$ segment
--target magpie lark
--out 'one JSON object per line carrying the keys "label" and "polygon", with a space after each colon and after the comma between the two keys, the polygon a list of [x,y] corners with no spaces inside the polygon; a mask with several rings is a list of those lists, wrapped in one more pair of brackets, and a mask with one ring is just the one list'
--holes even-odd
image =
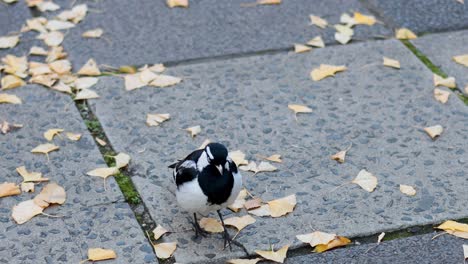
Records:
{"label": "magpie lark", "polygon": [[176,196],[179,206],[193,215],[194,220],[193,224],[197,238],[199,234],[205,237],[206,233],[199,225],[197,219],[197,213],[204,215],[212,211],[216,211],[220,219],[224,229],[224,248],[228,244],[231,250],[231,243],[242,247],[245,252],[247,250],[239,243],[231,239],[225,225],[220,210],[232,204],[237,197],[242,187],[242,177],[238,170],[236,165],[228,155],[228,151],[226,147],[219,143],[210,143],[203,149],[196,150],[183,159],[169,166],[174,169],[173,174],[174,180],[177,186]]}

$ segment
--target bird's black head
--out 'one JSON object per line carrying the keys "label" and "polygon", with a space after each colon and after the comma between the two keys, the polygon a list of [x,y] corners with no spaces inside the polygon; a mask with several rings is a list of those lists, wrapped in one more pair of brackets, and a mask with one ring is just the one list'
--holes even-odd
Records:
{"label": "bird's black head", "polygon": [[205,148],[205,152],[207,153],[208,159],[210,164],[217,165],[224,165],[226,162],[228,154],[228,152],[227,148],[223,145],[219,143],[209,143]]}

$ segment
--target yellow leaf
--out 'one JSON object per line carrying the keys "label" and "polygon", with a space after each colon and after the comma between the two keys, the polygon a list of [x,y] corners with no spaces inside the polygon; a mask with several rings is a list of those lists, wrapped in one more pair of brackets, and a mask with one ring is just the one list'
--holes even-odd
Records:
{"label": "yellow leaf", "polygon": [[434,125],[436,126],[425,127],[424,130],[432,139],[436,139],[437,138],[441,135],[443,131],[443,127],[440,125]]}
{"label": "yellow leaf", "polygon": [[31,46],[29,53],[30,55],[43,56],[47,56],[48,54],[48,52],[44,49],[40,47],[34,46],[32,48]]}
{"label": "yellow leaf", "polygon": [[105,141],[97,137],[95,137],[95,139],[99,145],[104,146],[108,145],[107,144]]}
{"label": "yellow leaf", "polygon": [[336,238],[327,244],[320,244],[316,246],[315,251],[316,252],[320,253],[330,249],[347,245],[352,241],[348,239],[349,238],[338,236]]}
{"label": "yellow leaf", "polygon": [[235,162],[237,166],[246,165],[248,164],[248,160],[245,159],[245,155],[246,156],[242,151],[238,150],[230,152],[229,153],[229,157]]}
{"label": "yellow leaf", "polygon": [[453,60],[456,62],[467,67],[468,67],[468,54],[464,54],[464,55],[455,56],[454,55]]}
{"label": "yellow leaf", "polygon": [[327,77],[333,76],[336,74],[335,73],[344,71],[347,69],[346,66],[337,66],[331,65],[321,64],[319,68],[313,69],[311,72],[311,77],[314,81],[318,81],[323,79]]}
{"label": "yellow leaf", "polygon": [[51,74],[52,72],[52,71],[48,64],[35,62],[30,62],[29,65],[29,73],[33,76],[48,74]]}
{"label": "yellow leaf", "polygon": [[35,187],[33,182],[22,182],[21,185],[21,191],[24,192],[33,192],[35,191]]}
{"label": "yellow leaf", "polygon": [[308,234],[298,235],[296,236],[298,240],[302,241],[302,242],[310,244],[311,247],[315,247],[316,245],[323,244],[327,244],[334,239],[335,239],[336,235],[336,234],[327,233],[319,231],[316,231]]}
{"label": "yellow leaf", "polygon": [[59,59],[65,58],[67,55],[68,54],[63,51],[63,47],[59,46],[55,47],[51,47],[51,48],[48,53],[46,60],[46,62],[52,62]]}
{"label": "yellow leaf", "polygon": [[255,173],[256,174],[262,172],[269,172],[276,171],[277,169],[276,167],[272,165],[268,162],[263,162],[263,161],[258,165],[256,165],[256,163],[252,161],[247,165],[238,167],[242,170],[247,171],[251,171]]}
{"label": "yellow leaf", "polygon": [[128,165],[131,159],[131,157],[127,154],[122,152],[120,153],[114,157],[116,165],[114,165],[118,168],[122,168]]}
{"label": "yellow leaf", "polygon": [[56,4],[51,1],[39,1],[36,5],[39,11],[43,12],[50,11],[54,11],[60,9],[60,6]]}
{"label": "yellow leaf", "polygon": [[217,219],[211,218],[207,218],[203,217],[200,221],[199,223],[201,228],[211,233],[219,233],[224,231],[224,229],[222,225]]}
{"label": "yellow leaf", "polygon": [[402,193],[408,195],[408,196],[412,196],[416,195],[416,189],[415,191],[414,187],[407,185],[400,184],[399,188]]}
{"label": "yellow leaf", "polygon": [[44,208],[38,205],[32,200],[28,200],[20,203],[12,208],[12,217],[15,221],[18,224],[22,224],[28,221],[35,216],[42,213],[44,209]]}
{"label": "yellow leaf", "polygon": [[48,130],[43,134],[45,138],[49,141],[52,141],[53,137],[64,131],[64,129],[50,129]]}
{"label": "yellow leaf", "polygon": [[311,24],[323,29],[327,27],[328,23],[326,20],[318,16],[312,15],[309,16],[311,23]]}
{"label": "yellow leaf", "polygon": [[51,63],[49,63],[49,67],[55,72],[60,75],[68,73],[70,73],[72,67],[70,61],[66,60],[58,60]]}
{"label": "yellow leaf", "polygon": [[120,172],[119,171],[117,167],[105,167],[101,168],[98,168],[87,172],[87,175],[97,177],[101,177],[105,179],[108,177],[116,174]]}
{"label": "yellow leaf", "polygon": [[75,24],[71,23],[67,21],[54,20],[50,20],[45,24],[46,28],[50,31],[56,31],[69,29],[75,27]]}
{"label": "yellow leaf", "polygon": [[117,256],[115,252],[111,249],[97,248],[89,248],[88,251],[88,260],[95,261],[106,260],[111,259],[115,259]]}
{"label": "yellow leaf", "polygon": [[149,85],[157,87],[161,87],[161,88],[175,85],[181,82],[182,80],[182,79],[177,77],[166,75],[157,75],[155,79],[150,82]]}
{"label": "yellow leaf", "polygon": [[435,88],[434,91],[434,98],[438,101],[444,104],[448,101],[450,94],[450,93],[451,92],[447,91],[437,88]]}
{"label": "yellow leaf", "polygon": [[19,41],[19,36],[3,36],[5,37],[0,37],[0,49],[4,49],[11,48],[15,47],[18,43]]}
{"label": "yellow leaf", "polygon": [[233,259],[227,260],[227,263],[234,264],[257,264],[260,260],[261,262],[262,258],[256,258],[254,259]]}
{"label": "yellow leaf", "polygon": [[95,77],[83,77],[75,79],[73,84],[75,88],[75,89],[80,90],[89,88],[93,86],[97,83],[99,79]]}
{"label": "yellow leaf", "polygon": [[177,247],[177,243],[175,242],[170,242],[168,243],[163,243],[155,244],[154,246],[155,252],[157,257],[161,259],[165,259],[170,258],[176,249]]}
{"label": "yellow leaf", "polygon": [[33,76],[30,80],[31,83],[35,83],[43,85],[50,88],[56,81],[58,76],[55,74],[44,74],[46,75],[41,75]]}
{"label": "yellow leaf", "polygon": [[43,25],[47,23],[47,19],[46,19],[43,17],[36,17],[38,18],[28,19],[26,20],[26,24],[21,31],[21,32],[25,32],[33,30],[42,33],[46,33],[47,31],[47,29]]}
{"label": "yellow leaf", "polygon": [[396,30],[396,38],[399,39],[416,39],[417,37],[417,35],[410,30],[406,28],[401,28]]}
{"label": "yellow leaf", "polygon": [[281,263],[283,263],[286,257],[289,246],[290,245],[285,245],[287,246],[283,246],[282,248],[275,252],[276,251],[266,251],[256,250],[255,252],[259,255],[266,259],[276,262]]}
{"label": "yellow leaf", "polygon": [[45,144],[41,144],[37,146],[37,147],[30,151],[33,153],[36,153],[47,154],[52,151],[58,150],[59,148],[59,147],[53,144],[47,143]]}
{"label": "yellow leaf", "polygon": [[274,200],[273,200],[269,202],[268,203],[272,217],[279,217],[287,214],[293,211],[295,206],[296,206],[296,198],[295,194],[278,199]]}
{"label": "yellow leaf", "polygon": [[297,113],[308,113],[312,112],[312,109],[308,107],[303,105],[293,104],[289,104],[288,107],[290,109],[297,115]]}
{"label": "yellow leaf", "polygon": [[70,86],[61,81],[58,82],[58,83],[51,87],[51,89],[61,92],[68,93],[68,94],[72,94],[72,91]]}
{"label": "yellow leaf", "polygon": [[281,4],[281,0],[257,0],[257,4],[262,5],[274,5]]}
{"label": "yellow leaf", "polygon": [[178,7],[182,7],[187,8],[189,5],[189,1],[187,0],[167,0],[167,5],[171,8]]}
{"label": "yellow leaf", "polygon": [[201,127],[198,125],[196,126],[191,127],[184,129],[190,133],[192,138],[194,138],[197,134],[201,132]]}
{"label": "yellow leaf", "polygon": [[46,33],[42,33],[42,34],[38,36],[38,38],[44,40],[44,41],[47,46],[51,46],[53,47],[58,46],[63,42],[64,38],[64,34],[58,31],[51,31],[53,32]]}
{"label": "yellow leaf", "polygon": [[360,171],[357,176],[352,182],[353,183],[358,185],[368,192],[373,192],[377,185],[378,180],[377,179],[376,177],[364,169]]}
{"label": "yellow leaf", "polygon": [[3,103],[17,104],[21,104],[22,102],[20,98],[15,95],[3,93],[0,93],[0,104]]}
{"label": "yellow leaf", "polygon": [[259,207],[255,209],[251,210],[248,211],[248,213],[258,216],[262,216],[260,217],[267,216],[271,216],[271,213],[269,204],[264,204]]}
{"label": "yellow leaf", "polygon": [[50,179],[46,178],[42,178],[42,173],[38,172],[28,172],[25,167],[26,166],[23,166],[16,168],[16,170],[19,175],[23,177],[23,182],[40,182],[47,181]]}
{"label": "yellow leaf", "polygon": [[294,52],[296,53],[300,53],[307,52],[313,49],[305,45],[299,44],[294,44]]}
{"label": "yellow leaf", "polygon": [[262,201],[259,197],[251,199],[250,200],[246,200],[244,204],[244,209],[245,207],[248,211],[249,210],[255,209],[261,207],[263,202]]}
{"label": "yellow leaf", "polygon": [[245,215],[241,217],[234,217],[228,218],[224,220],[225,225],[228,225],[233,226],[237,228],[239,232],[244,228],[249,225],[255,223],[256,221],[254,218],[249,215]]}
{"label": "yellow leaf", "polygon": [[347,149],[340,151],[330,157],[332,158],[330,159],[338,161],[340,163],[344,163],[345,159],[345,157],[347,153],[351,148],[352,145],[347,148]]}
{"label": "yellow leaf", "polygon": [[167,233],[169,231],[165,229],[165,228],[160,225],[159,225],[152,231],[154,235],[154,239],[157,240],[163,235]]}
{"label": "yellow leaf", "polygon": [[325,46],[325,44],[322,38],[320,37],[322,36],[318,36],[312,39],[307,42],[307,45],[315,47],[324,48]]}
{"label": "yellow leaf", "polygon": [[447,233],[461,238],[468,239],[468,232],[454,231],[452,231],[448,230]]}
{"label": "yellow leaf", "polygon": [[235,212],[237,212],[241,209],[242,209],[245,203],[245,198],[246,198],[248,194],[246,189],[245,188],[241,190],[236,198],[236,199],[232,204],[228,206],[229,209]]}
{"label": "yellow leaf", "polygon": [[383,239],[385,235],[385,232],[382,232],[378,237],[377,244],[380,244]]}
{"label": "yellow leaf", "polygon": [[48,183],[41,191],[33,200],[36,204],[43,208],[47,208],[50,204],[63,204],[66,200],[66,193],[63,187],[60,186],[55,183]]}
{"label": "yellow leaf", "polygon": [[78,133],[67,132],[66,135],[67,138],[73,141],[77,141],[81,138],[82,134]]}
{"label": "yellow leaf", "polygon": [[265,157],[265,159],[273,162],[282,163],[281,157],[282,156],[278,154],[274,154],[268,157]]}
{"label": "yellow leaf", "polygon": [[468,224],[460,223],[457,222],[452,220],[447,220],[436,228],[441,229],[447,231],[455,231],[464,232],[468,232]]}
{"label": "yellow leaf", "polygon": [[398,69],[400,69],[400,62],[397,60],[392,59],[385,57],[383,57],[383,65],[386,66]]}
{"label": "yellow leaf", "polygon": [[82,89],[77,93],[75,98],[73,99],[75,100],[79,100],[94,99],[99,98],[99,96],[95,91],[88,89]]}
{"label": "yellow leaf", "polygon": [[27,73],[26,72],[28,68],[28,64],[26,56],[18,57],[9,54],[2,58],[2,61],[5,65],[4,66],[4,73],[9,73],[17,76],[21,78],[23,78],[27,77]]}
{"label": "yellow leaf", "polygon": [[444,78],[438,75],[434,74],[433,76],[434,86],[444,86],[450,88],[456,88],[456,82],[454,77],[452,77]]}
{"label": "yellow leaf", "polygon": [[142,81],[140,77],[140,73],[136,73],[132,74],[128,74],[124,76],[125,84],[125,89],[128,91],[134,90],[135,89],[140,88],[147,85],[147,83]]}
{"label": "yellow leaf", "polygon": [[77,74],[79,75],[96,76],[101,75],[101,73],[98,67],[96,62],[92,59],[89,59],[82,67],[78,72]]}
{"label": "yellow leaf", "polygon": [[72,22],[76,24],[80,22],[86,16],[87,12],[87,5],[85,4],[75,5],[71,10],[67,10],[60,13],[57,17],[61,20],[65,21],[67,20]]}
{"label": "yellow leaf", "polygon": [[101,37],[103,33],[103,29],[99,28],[96,28],[96,29],[85,31],[82,35],[83,38],[99,38]]}
{"label": "yellow leaf", "polygon": [[338,34],[339,33],[350,38],[354,35],[354,30],[350,27],[345,25],[337,24],[333,26],[336,30]]}
{"label": "yellow leaf", "polygon": [[149,126],[157,126],[161,124],[163,122],[169,119],[170,119],[170,115],[166,113],[167,114],[147,114],[146,124]]}
{"label": "yellow leaf", "polygon": [[22,79],[14,75],[5,75],[1,80],[1,86],[2,90],[11,89],[16,88],[22,86],[26,84]]}
{"label": "yellow leaf", "polygon": [[371,26],[375,24],[376,22],[376,20],[374,16],[363,15],[362,13],[356,12],[354,14],[354,20],[356,23],[357,24],[363,24]]}
{"label": "yellow leaf", "polygon": [[8,196],[17,195],[21,193],[19,186],[14,183],[11,183],[5,182],[1,184],[0,185],[0,197],[4,197]]}

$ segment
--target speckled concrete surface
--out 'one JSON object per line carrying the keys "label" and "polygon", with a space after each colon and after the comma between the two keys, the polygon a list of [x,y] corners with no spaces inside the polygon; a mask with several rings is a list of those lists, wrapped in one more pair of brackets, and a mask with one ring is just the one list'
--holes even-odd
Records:
{"label": "speckled concrete surface", "polygon": [[285,262],[286,264],[315,263],[313,264],[332,263],[363,264],[389,264],[393,263],[406,264],[420,263],[423,264],[446,263],[463,263],[463,250],[462,245],[467,243],[464,239],[448,235],[443,235],[433,239],[436,233],[416,236],[388,241],[383,241],[380,245],[370,244],[338,249],[320,254],[313,254],[288,258]]}
{"label": "speckled concrete surface", "polygon": [[[76,3],[86,2],[91,8],[100,12],[90,12],[84,20],[75,28],[71,29],[64,42],[65,49],[70,52],[70,57],[75,68],[82,66],[89,58],[95,58],[99,64],[106,64],[115,66],[173,61],[240,53],[289,48],[295,43],[304,43],[318,35],[322,35],[327,43],[337,43],[334,39],[334,30],[331,26],[326,31],[310,25],[309,14],[316,14],[326,19],[332,24],[338,23],[342,12],[360,11],[370,14],[357,0],[306,0],[284,1],[279,5],[269,6],[241,7],[241,4],[255,2],[248,0],[238,0],[224,1],[210,0],[190,1],[190,8],[168,8],[164,1],[143,0],[117,1],[103,0],[105,1],[76,1]],[[380,24],[373,26],[356,26],[355,39],[362,40],[391,35],[391,32]],[[81,37],[82,32],[100,26],[105,32],[102,39],[85,39]]]}
{"label": "speckled concrete surface", "polygon": [[[7,231],[0,236],[0,263],[76,263],[86,258],[88,246],[108,246],[115,250],[120,257],[115,263],[129,263],[129,260],[136,260],[140,263],[151,254],[140,247],[147,242],[130,209],[124,202],[122,194],[115,180],[111,176],[107,181],[107,190],[105,190],[102,179],[85,175],[86,172],[94,168],[106,166],[100,153],[69,96],[48,90],[37,85],[30,85],[5,92],[15,94],[23,100],[23,104],[19,105],[0,104],[0,121],[6,120],[11,123],[24,124],[23,128],[4,135],[0,134],[0,182],[10,182],[21,183],[21,178],[14,169],[24,165],[28,170],[41,172],[46,177],[64,187],[67,194],[66,204],[46,209],[45,213],[65,216],[61,218],[48,218],[44,216],[38,216],[23,225],[17,225],[11,217],[11,208],[22,201],[30,199],[39,193],[44,184],[37,184],[35,193],[23,193],[19,196],[0,198],[0,229]],[[42,135],[49,128],[62,128],[69,132],[82,133],[83,137],[77,142],[69,141],[64,135],[54,138],[53,143],[60,146],[60,150],[49,153],[49,162],[45,155],[29,153],[33,148],[48,141]]]}
{"label": "speckled concrete surface", "polygon": [[453,60],[453,56],[468,54],[468,30],[462,31],[427,35],[411,42],[430,59],[434,64],[442,69],[447,74],[456,78],[458,89],[468,95],[468,89],[466,92],[464,87],[468,87],[468,67],[462,65],[457,63]]}
{"label": "speckled concrete surface", "polygon": [[397,28],[402,27],[406,27],[416,32],[421,33],[434,32],[464,29],[468,27],[468,5],[459,2],[455,0],[451,1],[443,0],[394,0],[390,1],[386,0],[362,0],[372,9],[379,13],[390,26]]}
{"label": "speckled concrete surface", "polygon": [[[173,193],[174,188],[167,165],[197,148],[207,138],[225,143],[232,150],[241,149],[250,160],[257,160],[256,155],[282,154],[285,163],[276,164],[280,171],[255,175],[244,172],[245,187],[266,201],[295,193],[298,201],[295,211],[286,217],[274,219],[258,217],[256,223],[243,230],[238,238],[250,251],[269,248],[269,244],[300,246],[295,236],[315,229],[332,232],[351,237],[367,235],[414,225],[433,223],[449,218],[468,217],[468,211],[465,202],[468,198],[467,187],[468,160],[466,154],[468,125],[468,108],[453,94],[448,103],[443,105],[433,99],[432,73],[398,41],[390,40],[319,49],[307,54],[283,54],[226,60],[170,68],[166,73],[183,77],[184,81],[175,87],[160,89],[148,87],[130,92],[124,90],[122,78],[116,77],[103,77],[95,88],[102,98],[91,103],[115,150],[128,152],[133,157],[130,169],[137,187],[156,222],[176,231],[190,229],[186,214],[177,207]],[[241,251],[221,251],[222,239],[215,235],[200,242],[192,240],[192,232],[179,232],[168,236],[167,240],[180,242],[175,255],[177,261],[184,263],[195,261],[202,263],[242,255]],[[334,188],[350,181],[364,168],[377,176],[379,184],[374,193],[368,193],[356,185],[348,184],[333,192]],[[314,83],[309,76],[310,70],[322,63],[347,66],[348,70],[333,77]],[[171,119],[158,127],[147,127],[145,123],[146,113],[171,113]],[[440,123],[446,129],[440,138],[433,141],[420,128]],[[291,102],[310,106],[315,112],[299,115],[297,123],[293,114],[287,107]],[[353,143],[345,164],[338,164],[329,158],[331,154],[347,147]],[[382,66],[382,55],[401,61],[402,69],[398,70]],[[415,197],[404,196],[398,189],[399,184],[415,185],[417,192]],[[182,128],[201,124],[202,131],[194,140]]]}
{"label": "speckled concrete surface", "polygon": [[27,6],[25,1],[19,1],[12,4],[7,4],[2,2],[0,5],[0,36],[10,35],[10,33],[19,32],[21,28],[21,26],[25,23],[26,19],[30,19],[32,16],[30,11]]}

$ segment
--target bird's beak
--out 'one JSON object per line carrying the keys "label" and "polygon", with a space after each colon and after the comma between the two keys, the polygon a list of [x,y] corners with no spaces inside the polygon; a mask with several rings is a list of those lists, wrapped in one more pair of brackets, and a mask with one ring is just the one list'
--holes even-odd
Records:
{"label": "bird's beak", "polygon": [[223,168],[222,165],[216,165],[216,167],[222,176],[223,172]]}

